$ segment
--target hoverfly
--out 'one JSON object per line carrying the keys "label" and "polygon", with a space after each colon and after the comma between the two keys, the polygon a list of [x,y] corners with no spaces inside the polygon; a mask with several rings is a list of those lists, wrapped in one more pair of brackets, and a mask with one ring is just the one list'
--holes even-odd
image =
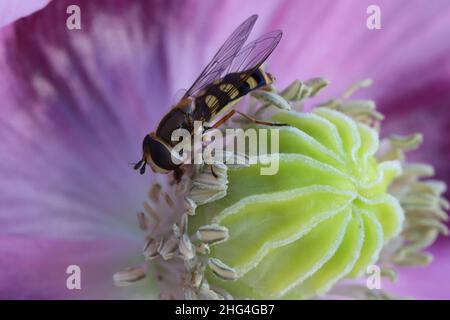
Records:
{"label": "hoverfly", "polygon": [[262,69],[261,65],[269,56],[278,44],[282,36],[282,32],[278,30],[267,33],[244,46],[247,39],[257,19],[257,14],[248,18],[231,34],[199,76],[175,106],[163,117],[158,126],[156,132],[152,132],[144,137],[142,145],[143,153],[142,159],[134,165],[134,169],[144,175],[146,163],[150,166],[154,172],[163,173],[174,172],[176,181],[182,176],[181,164],[175,164],[172,160],[171,151],[175,144],[171,139],[172,132],[180,127],[193,132],[193,122],[198,121],[209,122],[218,118],[223,115],[211,128],[216,128],[225,122],[236,112],[245,117],[257,123],[269,125],[282,125],[257,120],[232,108],[239,98],[241,98],[254,90],[265,87],[273,83],[274,78]]}

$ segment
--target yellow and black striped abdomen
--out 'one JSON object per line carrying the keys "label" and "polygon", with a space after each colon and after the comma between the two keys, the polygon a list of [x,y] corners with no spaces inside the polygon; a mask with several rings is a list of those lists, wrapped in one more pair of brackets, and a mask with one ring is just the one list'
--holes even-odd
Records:
{"label": "yellow and black striped abdomen", "polygon": [[273,82],[272,77],[261,69],[257,69],[250,74],[246,72],[234,73],[229,74],[208,86],[201,94],[196,97],[195,102],[194,119],[208,121],[214,118],[220,113],[226,109],[236,101],[252,91],[270,84]]}

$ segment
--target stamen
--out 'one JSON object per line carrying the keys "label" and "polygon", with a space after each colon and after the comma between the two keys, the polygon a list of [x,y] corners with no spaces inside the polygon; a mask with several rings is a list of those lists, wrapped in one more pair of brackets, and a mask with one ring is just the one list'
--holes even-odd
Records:
{"label": "stamen", "polygon": [[175,256],[175,252],[178,247],[178,242],[176,238],[175,237],[171,237],[168,239],[163,241],[158,250],[159,253],[165,261],[166,260],[173,258]]}
{"label": "stamen", "polygon": [[183,198],[185,199],[184,204],[184,208],[187,214],[192,216],[193,215],[195,214],[195,210],[197,206],[195,202],[191,199],[188,197]]}
{"label": "stamen", "polygon": [[346,99],[350,97],[357,91],[363,88],[365,88],[370,87],[373,83],[372,79],[366,79],[361,81],[360,81],[352,85],[346,90],[344,92],[342,95],[342,98]]}
{"label": "stamen", "polygon": [[158,248],[159,248],[161,244],[161,240],[155,240],[151,238],[145,243],[143,250],[143,254],[146,260],[151,260],[156,258],[157,256],[158,258]]}
{"label": "stamen", "polygon": [[174,202],[168,193],[164,193],[164,198],[167,204],[170,208],[174,208]]}
{"label": "stamen", "polygon": [[441,234],[445,235],[449,235],[449,231],[446,225],[443,224],[435,219],[416,219],[412,221],[411,221],[407,227],[404,229],[408,230],[410,228],[424,227],[431,228],[438,230]]}
{"label": "stamen", "polygon": [[197,232],[197,238],[201,241],[209,244],[222,242],[228,239],[229,234],[228,233],[228,229],[222,226],[215,224],[211,224],[213,225],[206,225],[199,228]]}
{"label": "stamen", "polygon": [[291,110],[291,106],[289,102],[281,96],[268,91],[267,91],[258,90],[254,92],[253,91],[252,96],[258,100],[269,105],[271,105],[283,110]]}
{"label": "stamen", "polygon": [[139,228],[144,231],[148,229],[148,221],[146,216],[144,212],[139,212],[137,215],[138,222],[139,224]]}
{"label": "stamen", "polygon": [[176,223],[172,225],[172,229],[173,233],[177,238],[181,238],[183,234],[183,232],[181,232],[180,227],[177,223]]}
{"label": "stamen", "polygon": [[210,253],[210,250],[209,245],[203,242],[202,242],[196,247],[196,251],[202,254],[205,254],[206,255]]}
{"label": "stamen", "polygon": [[390,295],[381,289],[375,290],[368,289],[366,285],[358,284],[342,284],[338,285],[329,292],[329,296],[334,297],[340,297],[340,298],[344,297],[354,299],[363,300],[383,300],[400,299]]}
{"label": "stamen", "polygon": [[336,109],[360,122],[370,125],[374,122],[379,122],[384,120],[384,115],[377,111],[376,108],[375,102],[371,100],[353,100],[349,101],[345,101]]}
{"label": "stamen", "polygon": [[310,88],[309,92],[308,97],[312,97],[316,96],[316,95],[330,84],[330,81],[324,78],[319,77],[317,78],[313,78],[305,81],[305,85],[309,88]]}
{"label": "stamen", "polygon": [[188,236],[184,234],[180,240],[178,249],[184,260],[189,260],[195,257],[195,251],[191,242]]}
{"label": "stamen", "polygon": [[197,300],[198,298],[196,294],[193,290],[190,289],[186,289],[185,292],[185,299],[188,300]]}
{"label": "stamen", "polygon": [[196,289],[198,289],[202,283],[205,267],[203,264],[199,263],[197,264],[196,264],[194,269],[192,273],[191,282],[192,287]]}
{"label": "stamen", "polygon": [[199,294],[200,294],[199,298],[201,299],[210,300],[224,300],[224,298],[215,292],[216,291],[211,290],[207,281],[203,281],[200,287]]}
{"label": "stamen", "polygon": [[387,277],[392,282],[396,282],[398,277],[397,273],[394,269],[385,267],[384,267],[382,268],[381,269],[381,276],[383,277]]}
{"label": "stamen", "polygon": [[312,78],[304,82],[297,80],[294,81],[282,91],[281,90],[280,95],[289,101],[300,101],[308,97],[313,97],[319,93],[319,92],[330,84],[329,80],[322,78]]}
{"label": "stamen", "polygon": [[214,177],[210,170],[206,169],[208,166],[204,166],[200,169],[198,174],[194,177],[191,189],[189,194],[189,198],[197,204],[203,204],[217,200],[225,196],[226,195],[227,185],[228,182],[226,177],[227,171],[227,166],[223,164],[218,163],[214,164],[214,168],[215,172],[218,176],[218,178]]}
{"label": "stamen", "polygon": [[419,178],[426,177],[430,177],[434,175],[434,168],[431,166],[426,164],[418,163],[413,163],[411,164],[406,164],[403,169],[404,175],[411,176],[411,175],[416,176]]}
{"label": "stamen", "polygon": [[439,205],[445,210],[449,210],[450,208],[450,203],[447,199],[443,198],[440,198],[439,201]]}
{"label": "stamen", "polygon": [[423,141],[423,137],[422,134],[414,134],[407,136],[393,135],[390,137],[390,141],[394,147],[402,150],[407,151],[412,150],[417,148],[421,145]]}
{"label": "stamen", "polygon": [[219,277],[226,280],[233,280],[237,279],[237,272],[232,268],[228,266],[218,259],[214,258],[210,258],[208,261],[208,265],[209,267],[213,272],[215,274]]}
{"label": "stamen", "polygon": [[172,227],[172,230],[176,237],[179,238],[187,231],[187,221],[188,221],[186,213],[181,216],[181,220],[179,224],[178,223],[174,223]]}
{"label": "stamen", "polygon": [[302,81],[298,80],[294,80],[291,84],[286,87],[280,94],[287,100],[291,101],[296,100],[301,100],[304,96],[308,95],[304,93],[310,90],[304,85]]}
{"label": "stamen", "polygon": [[433,260],[433,256],[431,254],[422,252],[403,252],[402,250],[401,254],[394,255],[391,260],[396,264],[400,266],[422,266],[427,265]]}
{"label": "stamen", "polygon": [[143,205],[144,209],[149,216],[153,218],[154,222],[155,222],[153,228],[151,229],[153,229],[157,228],[161,221],[159,216],[153,208],[146,202],[144,202]]}
{"label": "stamen", "polygon": [[123,271],[118,272],[113,275],[113,278],[115,285],[120,286],[127,286],[144,278],[145,278],[145,272],[143,268],[141,267],[132,267],[128,268]]}
{"label": "stamen", "polygon": [[156,184],[153,184],[149,192],[149,196],[152,201],[157,202],[159,201],[160,194],[162,189],[162,186],[158,183],[154,183]]}

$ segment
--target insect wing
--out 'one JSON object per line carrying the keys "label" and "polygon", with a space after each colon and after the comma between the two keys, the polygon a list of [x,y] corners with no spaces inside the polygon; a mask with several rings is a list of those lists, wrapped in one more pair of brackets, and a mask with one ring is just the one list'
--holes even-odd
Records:
{"label": "insect wing", "polygon": [[[238,82],[233,84],[228,91],[224,91],[220,94],[226,98],[233,95],[238,89],[240,85],[246,81],[253,71],[260,67],[263,62],[269,57],[280,41],[283,33],[279,30],[277,30],[265,34],[259,38],[249,43],[243,47],[237,55],[228,69],[226,73],[245,72]],[[220,106],[219,100],[216,104],[210,107],[212,113],[217,113],[217,110]]]}
{"label": "insect wing", "polygon": [[186,94],[188,96],[193,96],[215,80],[220,79],[225,70],[227,70],[245,43],[257,19],[257,15],[253,15],[247,19],[231,34],[199,76],[194,82]]}
{"label": "insect wing", "polygon": [[260,67],[273,51],[281,40],[282,34],[281,30],[277,30],[265,34],[259,38],[249,43],[242,48],[236,56],[229,68],[227,73],[232,73],[237,72],[248,71],[249,75],[253,71]]}

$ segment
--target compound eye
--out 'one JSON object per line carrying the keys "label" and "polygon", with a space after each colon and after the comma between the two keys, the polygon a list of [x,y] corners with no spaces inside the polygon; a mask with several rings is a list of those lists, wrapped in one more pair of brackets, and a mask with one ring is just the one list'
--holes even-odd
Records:
{"label": "compound eye", "polygon": [[154,171],[162,173],[166,173],[170,171],[175,170],[179,165],[175,164],[172,159],[171,147],[156,137],[148,135],[144,138],[143,145],[143,149],[146,156],[147,163],[151,166]]}

